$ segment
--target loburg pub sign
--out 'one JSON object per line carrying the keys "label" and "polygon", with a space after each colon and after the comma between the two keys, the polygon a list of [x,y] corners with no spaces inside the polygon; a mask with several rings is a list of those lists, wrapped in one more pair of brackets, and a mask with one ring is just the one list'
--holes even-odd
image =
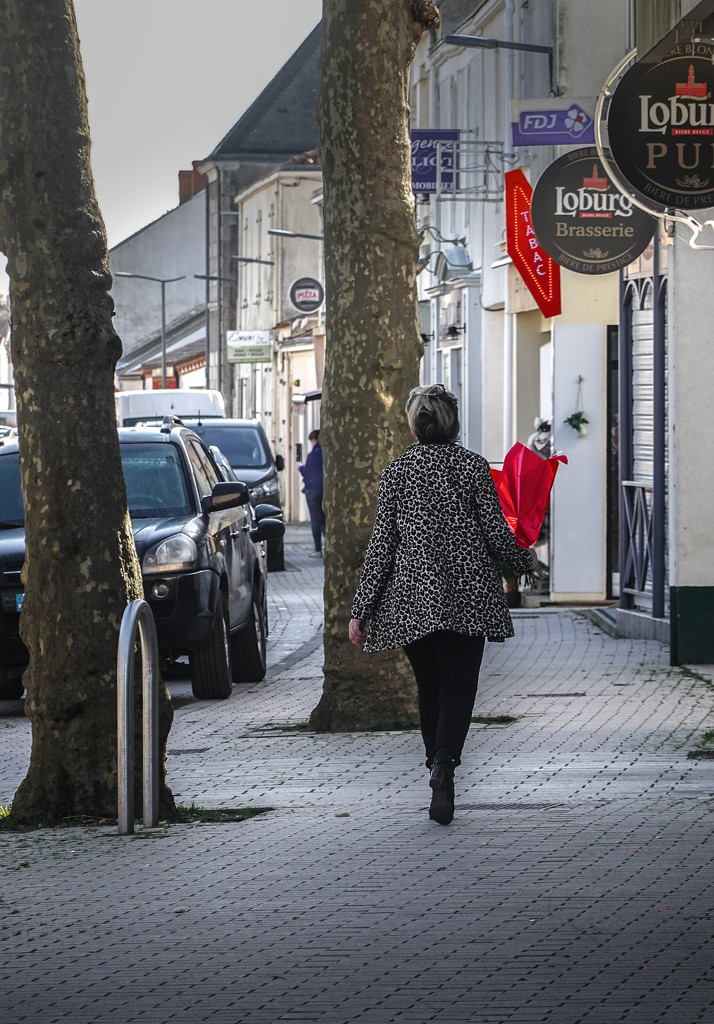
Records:
{"label": "loburg pub sign", "polygon": [[646,205],[658,213],[670,208],[690,211],[714,206],[714,68],[712,64],[714,45],[711,41],[683,43],[657,64],[637,63],[626,72],[612,96],[607,117],[610,153],[623,178],[639,194]]}

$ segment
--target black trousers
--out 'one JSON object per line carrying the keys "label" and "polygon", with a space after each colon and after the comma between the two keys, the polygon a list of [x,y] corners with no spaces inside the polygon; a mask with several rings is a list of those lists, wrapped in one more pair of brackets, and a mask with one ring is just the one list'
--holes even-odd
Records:
{"label": "black trousers", "polygon": [[404,646],[404,650],[411,664],[417,683],[420,724],[429,768],[436,752],[443,748],[448,750],[456,765],[461,764],[461,755],[470,724],[477,690],[479,674],[486,638],[466,635],[442,629]]}

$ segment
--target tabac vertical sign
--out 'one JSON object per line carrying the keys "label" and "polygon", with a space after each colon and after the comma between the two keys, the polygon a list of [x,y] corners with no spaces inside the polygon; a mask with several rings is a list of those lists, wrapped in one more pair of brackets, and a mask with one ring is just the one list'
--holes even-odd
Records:
{"label": "tabac vertical sign", "polygon": [[507,249],[514,264],[545,317],[551,317],[561,314],[560,268],[539,245],[531,221],[531,199],[533,191],[522,171],[518,169],[505,173],[506,205]]}

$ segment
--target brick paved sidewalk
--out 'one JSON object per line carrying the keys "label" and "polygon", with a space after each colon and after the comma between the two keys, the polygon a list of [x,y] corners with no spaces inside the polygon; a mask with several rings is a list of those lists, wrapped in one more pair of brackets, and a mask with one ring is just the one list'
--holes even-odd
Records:
{"label": "brick paved sidewalk", "polygon": [[[120,838],[112,828],[46,830],[0,837],[2,1023],[215,1022],[222,1024],[424,1024],[431,1021],[476,1024],[700,1024],[714,1020],[714,871],[712,867],[712,761],[688,757],[704,731],[714,728],[712,669],[670,669],[667,649],[654,642],[611,639],[585,618],[563,608],[515,612],[517,638],[504,645],[488,645],[476,714],[514,716],[512,725],[473,725],[457,777],[457,812],[452,826],[441,828],[427,817],[429,792],[418,733],[316,735],[290,727],[306,720],[321,690],[321,561],[309,559],[309,529],[291,526],[287,539],[287,572],[271,576],[269,673],[264,683],[237,687],[228,702],[182,702],[170,736],[168,772],[177,801],[219,807],[270,807],[274,810],[240,824],[164,826]],[[8,803],[23,773],[29,742],[28,723],[17,713],[0,717],[0,803]]]}

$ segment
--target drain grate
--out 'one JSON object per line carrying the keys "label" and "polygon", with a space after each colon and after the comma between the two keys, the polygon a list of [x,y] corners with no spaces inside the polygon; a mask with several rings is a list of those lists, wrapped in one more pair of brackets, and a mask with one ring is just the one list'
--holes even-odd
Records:
{"label": "drain grate", "polygon": [[695,749],[688,752],[687,757],[691,759],[714,760],[714,749]]}
{"label": "drain grate", "polygon": [[173,749],[166,750],[168,755],[178,756],[194,754],[198,754],[206,752],[211,748],[205,747],[203,748],[195,748]]}
{"label": "drain grate", "polygon": [[578,692],[568,693],[557,692],[553,693],[531,693],[523,695],[519,695],[520,697],[533,698],[546,698],[550,699],[557,698],[580,698],[588,696],[585,692]]}
{"label": "drain grate", "polygon": [[522,811],[543,810],[550,810],[567,806],[566,804],[552,803],[540,803],[536,802],[530,803],[523,802],[521,803],[492,802],[488,803],[464,804],[458,803],[458,810],[505,810],[509,811],[514,810]]}

